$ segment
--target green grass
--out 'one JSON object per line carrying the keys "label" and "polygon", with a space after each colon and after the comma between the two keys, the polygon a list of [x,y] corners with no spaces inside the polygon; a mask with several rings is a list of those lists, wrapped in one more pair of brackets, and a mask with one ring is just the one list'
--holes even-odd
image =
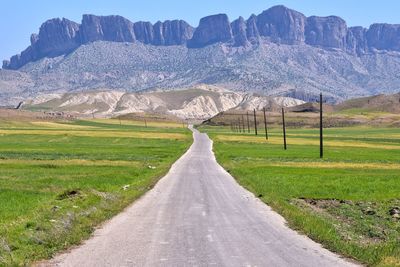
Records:
{"label": "green grass", "polygon": [[270,133],[270,139],[267,143],[262,131],[258,138],[253,135],[232,133],[228,128],[203,126],[199,129],[207,132],[214,141],[214,150],[218,161],[244,186],[286,218],[291,227],[304,233],[333,251],[373,266],[400,266],[400,221],[389,214],[390,209],[400,206],[400,129],[392,128],[369,128],[365,127],[333,128],[325,130],[325,159],[319,159],[319,142],[317,129],[288,129],[288,151],[283,151],[281,129],[273,129]]}
{"label": "green grass", "polygon": [[159,127],[144,127],[126,122],[121,126],[113,121],[78,121],[70,123],[54,123],[0,122],[0,265],[28,265],[37,260],[49,258],[55,253],[89,237],[95,226],[116,214],[152,187],[167,171],[172,163],[187,149],[191,142],[191,133],[180,125],[171,124],[167,128],[162,122]]}

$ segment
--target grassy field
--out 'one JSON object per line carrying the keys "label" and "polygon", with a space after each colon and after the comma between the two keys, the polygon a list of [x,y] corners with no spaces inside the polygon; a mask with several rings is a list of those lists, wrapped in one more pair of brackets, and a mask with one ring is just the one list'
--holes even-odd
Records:
{"label": "grassy field", "polygon": [[79,243],[90,235],[96,225],[113,216],[152,187],[167,171],[172,163],[191,145],[191,135],[189,130],[183,128],[182,124],[149,122],[147,127],[143,127],[142,122],[133,122],[113,120],[102,120],[66,122],[15,122],[2,119],[0,125],[0,265],[28,265],[34,261],[50,257],[57,251]]}
{"label": "grassy field", "polygon": [[325,159],[319,159],[319,131],[315,129],[287,129],[288,137],[288,151],[283,150],[281,129],[275,128],[270,133],[270,140],[266,142],[263,130],[259,135],[232,133],[228,127],[216,126],[201,126],[199,130],[207,132],[214,141],[214,150],[218,161],[244,186],[286,218],[290,226],[304,233],[323,244],[327,248],[372,266],[400,266],[400,217],[395,213],[400,211],[400,128],[369,128],[365,127],[331,128],[325,130]]}

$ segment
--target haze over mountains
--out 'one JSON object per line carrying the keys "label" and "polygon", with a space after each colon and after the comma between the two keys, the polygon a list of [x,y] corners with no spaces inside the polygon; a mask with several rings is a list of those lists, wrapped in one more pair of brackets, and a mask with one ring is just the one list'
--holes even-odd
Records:
{"label": "haze over mountains", "polygon": [[332,101],[380,93],[393,93],[400,90],[400,25],[374,24],[367,29],[360,27],[348,27],[343,19],[335,16],[324,17],[308,16],[282,6],[275,6],[257,15],[252,15],[246,20],[241,17],[231,22],[225,14],[204,17],[196,28],[181,20],[158,22],[153,25],[149,22],[132,22],[120,16],[104,16],[84,15],[81,24],[65,19],[52,19],[44,23],[37,34],[31,35],[31,45],[20,54],[3,63],[3,68],[0,72],[0,95],[2,104],[14,103],[40,94],[90,91],[96,89],[108,89],[130,92],[161,88],[166,89],[187,88],[202,84],[215,85],[229,90],[287,96],[308,100],[312,100],[321,91]]}

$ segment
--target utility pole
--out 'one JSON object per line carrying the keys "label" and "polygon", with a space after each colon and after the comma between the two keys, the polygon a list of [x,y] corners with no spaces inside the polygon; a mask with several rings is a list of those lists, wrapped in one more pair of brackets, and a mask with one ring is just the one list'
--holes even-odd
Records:
{"label": "utility pole", "polygon": [[144,122],[145,122],[145,126],[147,129],[147,121],[145,117]]}
{"label": "utility pole", "polygon": [[253,112],[254,116],[254,123],[255,131],[255,135],[258,135],[257,128],[257,122],[256,115],[256,111],[254,108]]}
{"label": "utility pole", "polygon": [[242,131],[241,127],[240,116],[238,119],[238,125],[240,134]]}
{"label": "utility pole", "polygon": [[286,150],[287,149],[286,136],[285,118],[284,108],[282,108],[282,115],[283,131],[284,146],[284,150]]}
{"label": "utility pole", "polygon": [[250,133],[250,127],[249,116],[248,111],[246,112],[247,118],[247,123],[248,133]]}
{"label": "utility pole", "polygon": [[265,132],[266,140],[268,140],[268,132],[267,125],[266,114],[266,110],[267,109],[263,108],[264,120]]}
{"label": "utility pole", "polygon": [[245,123],[244,116],[242,113],[242,125],[243,133],[245,133]]}
{"label": "utility pole", "polygon": [[323,100],[322,93],[320,93],[320,158],[323,158],[323,126]]}

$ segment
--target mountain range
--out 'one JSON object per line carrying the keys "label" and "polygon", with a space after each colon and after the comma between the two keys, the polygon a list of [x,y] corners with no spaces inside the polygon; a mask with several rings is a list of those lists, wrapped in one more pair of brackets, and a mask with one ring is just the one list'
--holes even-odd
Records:
{"label": "mountain range", "polygon": [[301,13],[282,6],[275,6],[257,15],[251,15],[247,20],[241,17],[231,22],[226,14],[218,14],[202,18],[196,29],[181,19],[154,23],[146,22],[132,22],[120,16],[106,16],[84,15],[80,24],[64,18],[47,20],[40,28],[39,33],[31,35],[31,45],[24,51],[3,62],[3,68],[0,72],[0,90],[1,104],[14,103],[39,94],[77,92],[109,89],[130,92],[160,88],[167,89],[186,88],[202,84],[214,85],[236,91],[295,97],[306,100],[313,100],[321,91],[331,103],[352,97],[383,93],[393,93],[400,90],[400,25],[386,24],[373,24],[368,29],[361,27],[348,27],[342,18],[335,16],[321,17],[313,16],[307,17]]}

